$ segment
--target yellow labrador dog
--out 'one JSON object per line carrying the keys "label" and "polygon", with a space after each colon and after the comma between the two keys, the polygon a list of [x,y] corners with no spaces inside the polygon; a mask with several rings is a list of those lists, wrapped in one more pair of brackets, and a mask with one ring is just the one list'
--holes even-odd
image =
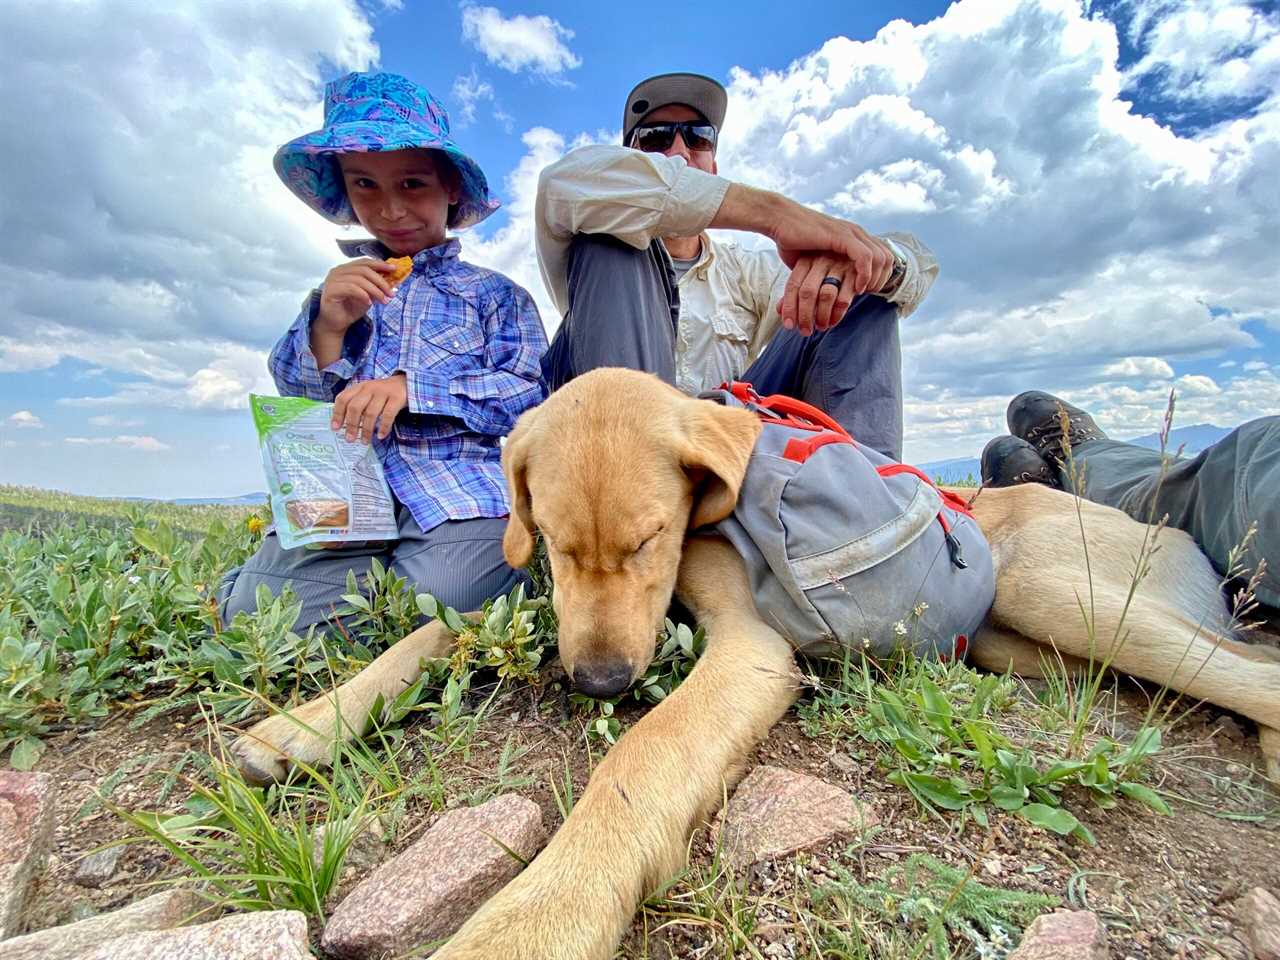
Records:
{"label": "yellow labrador dog", "polygon": [[[507,560],[517,568],[531,560],[535,531],[541,531],[551,555],[561,658],[575,683],[597,693],[618,692],[641,675],[654,655],[655,637],[674,592],[707,628],[708,649],[682,686],[635,724],[600,764],[567,821],[529,867],[478,911],[436,957],[581,960],[610,958],[644,896],[683,865],[689,833],[712,812],[741,773],[750,750],[793,703],[799,688],[791,648],[756,612],[742,562],[724,540],[688,533],[731,512],[760,426],[753,413],[687,397],[649,375],[600,369],[575,380],[521,418],[503,453],[513,507],[504,542]],[[1038,672],[1045,643],[1079,659],[1092,653],[1076,597],[1093,597],[1099,642],[1114,637],[1146,528],[1113,509],[1082,503],[1093,582],[1087,576],[1074,499],[1041,485],[985,490],[972,507],[993,549],[998,591],[987,624],[971,645],[972,656],[983,667]],[[1229,708],[1258,722],[1274,754],[1280,746],[1280,659],[1204,628],[1224,616],[1216,575],[1187,534],[1165,530],[1150,573],[1129,608],[1113,667]],[[235,753],[247,773],[262,778],[280,776],[290,758],[323,764],[340,709],[349,735],[358,734],[375,696],[392,697],[418,676],[420,660],[447,654],[451,636],[432,623],[400,641],[351,682],[293,712],[314,734],[283,716],[261,722],[237,742]]]}

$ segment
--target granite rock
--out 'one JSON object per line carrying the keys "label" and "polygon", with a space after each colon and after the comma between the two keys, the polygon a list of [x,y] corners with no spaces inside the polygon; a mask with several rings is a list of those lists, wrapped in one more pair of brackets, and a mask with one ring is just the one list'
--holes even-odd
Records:
{"label": "granite rock", "polygon": [[267,960],[312,960],[305,915],[296,911],[264,911],[231,915],[208,923],[168,930],[137,933],[114,939],[89,950],[75,955],[74,960]]}
{"label": "granite rock", "polygon": [[30,882],[42,866],[53,840],[55,786],[53,777],[47,774],[0,770],[0,941],[16,933]]}
{"label": "granite rock", "polygon": [[123,936],[143,932],[169,929],[180,926],[210,905],[192,891],[175,889],[156,894],[117,910],[86,919],[0,942],[0,960],[70,960],[85,951]]}
{"label": "granite rock", "polygon": [[775,766],[758,766],[742,781],[726,808],[720,828],[720,837],[725,857],[736,867],[743,868],[755,863],[784,856],[820,845],[842,834],[859,834],[878,822],[876,812],[839,787],[817,778]]}
{"label": "granite rock", "polygon": [[508,852],[508,848],[527,863],[547,840],[539,806],[517,795],[503,795],[477,807],[452,811],[443,815],[417,842],[370,874],[343,900],[326,925],[321,943],[326,952],[335,957],[355,960],[404,953],[412,948],[451,935],[486,900],[520,872],[523,865]]}
{"label": "granite rock", "polygon": [[1009,956],[1008,960],[1108,960],[1110,953],[1105,926],[1094,913],[1087,911],[1059,911],[1037,917],[1026,931],[1020,944]]}

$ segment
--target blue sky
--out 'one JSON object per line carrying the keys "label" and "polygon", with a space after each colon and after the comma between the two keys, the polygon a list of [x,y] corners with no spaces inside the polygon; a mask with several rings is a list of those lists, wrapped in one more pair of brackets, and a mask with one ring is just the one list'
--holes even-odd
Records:
{"label": "blue sky", "polygon": [[1232,424],[1280,410],[1280,95],[1280,16],[1272,6],[1240,0],[964,0],[958,3],[846,3],[619,4],[301,0],[285,5],[181,0],[153,10],[126,0],[58,0],[42,5],[0,4],[0,92],[25,106],[23,129],[7,128],[0,209],[0,480],[103,495],[224,496],[263,488],[245,395],[272,390],[263,361],[308,289],[337,261],[333,229],[308,212],[274,179],[269,160],[277,144],[319,125],[322,81],[348,69],[394,69],[428,85],[452,110],[456,138],[479,160],[506,208],[463,239],[465,257],[508,273],[535,295],[549,330],[557,325],[534,261],[530,212],[537,170],[577,143],[616,138],[622,97],[638,79],[663,70],[698,69],[727,84],[731,103],[718,157],[723,175],[785,194],[878,231],[909,229],[937,251],[943,272],[923,307],[903,324],[908,459],[974,455],[1002,425],[1004,404],[1022,388],[1049,388],[1087,406],[1118,437],[1152,432],[1173,389],[1180,423]]}

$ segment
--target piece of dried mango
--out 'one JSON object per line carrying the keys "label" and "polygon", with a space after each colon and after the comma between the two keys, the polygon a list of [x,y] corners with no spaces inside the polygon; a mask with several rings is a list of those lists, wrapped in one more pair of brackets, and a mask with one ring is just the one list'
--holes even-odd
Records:
{"label": "piece of dried mango", "polygon": [[411,257],[405,256],[406,257],[389,258],[386,262],[396,268],[394,273],[390,274],[388,278],[393,285],[398,284],[404,280],[412,272],[413,262]]}

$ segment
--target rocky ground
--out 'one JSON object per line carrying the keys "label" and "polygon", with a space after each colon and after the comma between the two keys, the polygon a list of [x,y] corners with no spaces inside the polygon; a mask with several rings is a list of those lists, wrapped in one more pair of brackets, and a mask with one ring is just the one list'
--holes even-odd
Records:
{"label": "rocky ground", "polygon": [[[645,903],[617,956],[627,958],[958,957],[1066,957],[1280,959],[1280,794],[1264,780],[1255,731],[1248,722],[1202,706],[1175,714],[1150,778],[1173,808],[1168,818],[1129,802],[1106,811],[1083,802],[1071,808],[1098,839],[1095,846],[1046,832],[1019,817],[994,811],[988,823],[924,812],[907,792],[887,782],[866,743],[812,731],[793,710],[755,752],[753,768],[720,820],[693,837],[689,869]],[[519,687],[498,698],[463,748],[443,756],[423,723],[405,726],[397,760],[409,791],[355,843],[322,920],[289,910],[227,915],[160,883],[186,872],[170,854],[152,842],[97,849],[133,832],[109,807],[179,811],[211,745],[200,717],[157,719],[137,729],[120,714],[95,729],[67,730],[54,739],[33,775],[5,773],[0,792],[0,959],[79,957],[368,957],[425,955],[414,947],[444,938],[482,898],[519,870],[519,860],[483,838],[496,837],[522,860],[532,857],[556,827],[606,748],[555,696]],[[943,935],[943,948],[930,941],[929,905],[945,907],[967,883],[1033,904],[1023,946],[987,937],[981,950],[956,927]],[[1101,705],[1099,721],[1118,733],[1136,727],[1152,692],[1127,682]],[[919,855],[948,873],[931,890]],[[199,909],[198,926],[164,932]],[[620,710],[624,726],[643,712],[638,706]]]}

